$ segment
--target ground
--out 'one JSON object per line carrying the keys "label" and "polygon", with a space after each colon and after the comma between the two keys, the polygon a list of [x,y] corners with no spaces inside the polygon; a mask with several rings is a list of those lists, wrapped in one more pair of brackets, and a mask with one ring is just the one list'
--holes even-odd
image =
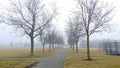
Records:
{"label": "ground", "polygon": [[[66,52],[66,49],[60,50],[58,53],[58,50],[56,50],[49,52],[46,50],[45,54],[42,54],[42,50],[40,49],[35,49],[35,56],[31,57],[29,55],[29,49],[20,49],[22,48],[16,49],[17,48],[9,49],[11,48],[7,49],[2,48],[1,50],[0,48],[0,68],[23,68],[30,65],[31,64],[35,63],[39,59],[35,59],[37,58],[41,59],[40,58],[44,56],[44,57],[48,57],[46,58],[42,58],[44,59],[39,60],[39,63],[32,67],[35,68],[63,68],[64,65],[64,68],[120,68],[120,56],[110,55],[106,55],[106,53],[104,51],[95,49],[90,49],[91,53],[91,56],[92,60],[86,60],[87,56],[86,58],[87,53],[86,55],[86,49],[79,49],[79,53],[75,53],[75,51],[71,49],[68,48]],[[64,62],[65,57],[66,59]],[[67,51],[67,56],[66,54]],[[9,57],[11,58],[8,58]]]}
{"label": "ground", "polygon": [[67,56],[67,58],[64,63],[64,68],[120,68],[120,56],[106,55],[105,52],[99,50],[93,49],[91,49],[91,58],[94,60],[88,60],[90,61],[86,60],[86,49],[81,49],[80,48],[79,53],[74,53],[76,52],[70,49],[68,49]]}
{"label": "ground", "polygon": [[29,48],[0,48],[0,68],[23,68],[37,62],[38,60],[38,58],[48,57],[48,56],[52,55],[58,51],[60,49],[55,49],[50,52],[49,53],[48,49],[45,49],[45,53],[43,55],[42,50],[43,49],[37,48],[35,48],[34,55],[35,56],[29,56],[30,50]]}
{"label": "ground", "polygon": [[45,57],[49,56],[53,54],[58,50],[60,49],[55,49],[50,52],[49,53],[48,49],[45,49],[45,53],[42,53],[42,49],[40,48],[35,48],[34,51],[34,56],[30,56],[30,48],[0,48],[0,58],[36,58]]}
{"label": "ground", "polygon": [[0,60],[0,68],[24,68],[36,62],[36,60]]}

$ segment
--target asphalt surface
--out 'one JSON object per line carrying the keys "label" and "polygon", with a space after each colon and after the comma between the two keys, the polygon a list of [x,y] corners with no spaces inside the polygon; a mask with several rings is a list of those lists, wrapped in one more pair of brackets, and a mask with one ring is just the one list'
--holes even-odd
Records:
{"label": "asphalt surface", "polygon": [[63,68],[64,61],[66,57],[66,49],[64,49],[60,51],[52,56],[51,56],[47,58],[42,59],[36,64],[32,67],[30,68]]}

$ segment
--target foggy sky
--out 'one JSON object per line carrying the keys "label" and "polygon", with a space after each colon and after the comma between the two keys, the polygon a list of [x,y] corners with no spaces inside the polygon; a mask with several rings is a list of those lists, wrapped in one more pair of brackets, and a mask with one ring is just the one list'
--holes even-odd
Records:
{"label": "foggy sky", "polygon": [[[103,33],[105,32],[101,33],[97,33],[91,36],[91,38],[92,40],[97,39],[115,39],[119,40],[120,38],[120,28],[119,30],[120,26],[120,0],[103,0],[101,1],[105,1],[113,5],[114,6],[115,6],[114,12],[112,13],[114,13],[114,17],[112,21],[110,22],[113,26],[113,29],[111,33],[105,33],[107,32]],[[49,1],[53,1],[57,3],[58,8],[59,12],[59,16],[57,18],[55,22],[55,25],[59,28],[56,30],[60,30],[60,33],[64,35],[65,36],[66,36],[64,32],[65,32],[66,25],[66,21],[69,15],[70,13],[71,15],[71,11],[74,10],[75,6],[75,0],[46,0]],[[13,29],[13,28],[4,24],[0,24],[0,39],[1,37],[0,41],[0,45],[2,43],[19,42],[29,42],[29,38],[25,36],[23,36],[19,33],[16,33]],[[0,9],[1,9],[3,10],[6,6],[7,10],[10,6],[8,0],[0,0]],[[1,14],[3,11],[0,11]]]}

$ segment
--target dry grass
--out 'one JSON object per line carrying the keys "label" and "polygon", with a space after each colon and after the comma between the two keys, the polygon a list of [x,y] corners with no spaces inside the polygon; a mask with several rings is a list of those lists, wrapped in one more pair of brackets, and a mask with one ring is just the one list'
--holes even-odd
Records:
{"label": "dry grass", "polygon": [[[45,53],[42,53],[42,49],[38,48],[35,48],[34,52],[34,56],[29,56],[30,52],[30,49],[28,48],[0,48],[0,58],[36,58],[47,57],[54,54],[55,53],[59,50],[61,49],[55,49],[50,52],[49,53],[48,49],[45,49]],[[25,68],[25,67],[34,63],[38,61],[34,59],[35,60],[0,60],[0,68]]]}
{"label": "dry grass", "polygon": [[48,49],[45,49],[45,53],[42,53],[42,49],[38,48],[35,48],[34,51],[34,56],[29,56],[30,54],[30,48],[0,48],[0,58],[32,58],[32,57],[36,58],[40,57],[38,58],[42,57],[46,57],[51,55],[58,51],[60,49],[55,49],[50,52],[49,53]]}
{"label": "dry grass", "polygon": [[67,56],[67,58],[64,64],[64,68],[120,68],[120,57],[119,56],[115,56],[105,55],[106,54],[102,51],[100,51],[93,49],[91,49],[91,55],[93,60],[89,61],[84,59],[86,59],[86,49],[80,49],[79,53],[78,54],[76,53],[72,50],[68,49]]}
{"label": "dry grass", "polygon": [[25,67],[30,65],[31,64],[35,63],[37,61],[35,60],[0,60],[0,68],[25,68]]}
{"label": "dry grass", "polygon": [[[72,59],[70,58],[75,59],[86,59],[87,58],[86,55],[87,57],[87,53],[86,49],[79,49],[79,53],[77,53],[73,50],[72,49],[68,49],[67,55],[67,59],[68,58]],[[102,58],[109,57],[109,55],[106,55],[105,52],[95,49],[89,49],[92,51],[90,52],[93,59],[98,58]]]}

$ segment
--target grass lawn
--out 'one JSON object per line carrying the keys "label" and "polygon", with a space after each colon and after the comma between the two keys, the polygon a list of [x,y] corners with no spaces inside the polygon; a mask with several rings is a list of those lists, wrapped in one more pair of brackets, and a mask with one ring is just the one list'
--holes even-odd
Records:
{"label": "grass lawn", "polygon": [[80,49],[78,54],[73,51],[74,50],[68,49],[67,56],[67,58],[64,63],[64,68],[120,68],[120,56],[116,56],[106,55],[104,52],[93,49],[91,49],[91,56],[93,60],[89,61],[84,59],[86,59],[86,49]]}
{"label": "grass lawn", "polygon": [[[0,48],[0,58],[36,58],[47,57],[54,54],[55,53],[59,50],[61,49],[55,49],[50,52],[49,53],[48,49],[45,49],[45,53],[42,53],[42,49],[38,48],[35,48],[34,51],[34,56],[29,56],[30,52],[30,49],[28,48]],[[35,60],[30,60],[32,59],[28,60],[0,60],[0,68],[25,68],[25,67],[30,65],[38,61],[34,59]]]}
{"label": "grass lawn", "polygon": [[25,68],[25,67],[30,65],[31,64],[35,63],[37,61],[35,60],[0,60],[0,68]]}
{"label": "grass lawn", "polygon": [[34,51],[34,56],[30,56],[30,48],[0,48],[0,58],[37,58],[46,57],[54,54],[55,53],[59,50],[61,49],[55,49],[50,52],[47,50],[49,49],[45,49],[45,53],[42,53],[42,49],[38,48],[35,48]]}

